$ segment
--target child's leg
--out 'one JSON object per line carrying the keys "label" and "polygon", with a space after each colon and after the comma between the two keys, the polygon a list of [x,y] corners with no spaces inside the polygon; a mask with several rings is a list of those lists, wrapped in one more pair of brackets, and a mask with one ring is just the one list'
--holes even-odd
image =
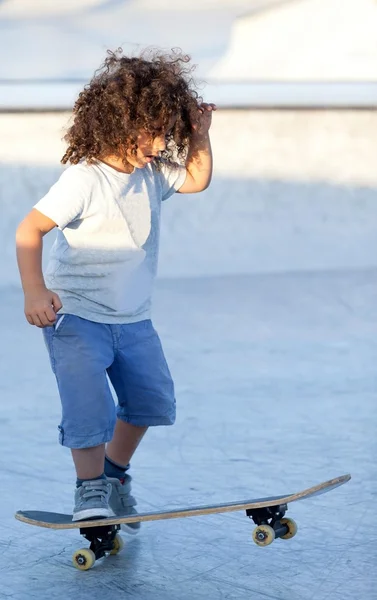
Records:
{"label": "child's leg", "polygon": [[106,451],[106,455],[110,460],[119,465],[127,466],[139,444],[149,427],[144,427],[136,426],[121,420],[122,419],[117,419],[113,439],[107,444]]}
{"label": "child's leg", "polygon": [[77,474],[77,478],[81,480],[92,479],[96,479],[101,476],[104,472],[105,444],[103,444],[91,448],[71,449],[71,451]]}
{"label": "child's leg", "polygon": [[[131,477],[126,472],[130,460],[149,425],[172,425],[175,420],[175,404],[174,387],[158,336],[150,320],[122,326],[117,351],[112,365],[107,371],[116,392],[119,404],[117,411],[118,418],[113,439],[107,446],[106,451],[107,458],[105,472],[112,483],[112,492],[109,504],[115,514],[135,514],[136,501],[131,494]],[[140,523],[131,523],[128,528],[128,532],[135,533],[139,529]]]}
{"label": "child's leg", "polygon": [[60,426],[60,443],[71,449],[77,472],[78,488],[75,493],[75,507],[73,513],[73,520],[99,516],[108,516],[112,514],[108,504],[111,492],[111,485],[104,477],[104,457],[105,445],[113,436],[116,419],[115,406],[108,382],[106,372],[114,358],[114,338],[112,328],[106,325],[91,322],[72,315],[65,315],[57,330],[52,327],[43,330],[47,347],[49,351],[52,368],[56,376],[62,404],[62,418]]}
{"label": "child's leg", "polygon": [[163,352],[159,338],[150,320],[125,325],[121,327],[118,346],[112,365],[108,370],[108,374],[116,392],[118,399],[117,420],[113,440],[107,444],[106,455],[116,466],[123,467],[125,471],[130,460],[150,425],[172,425],[175,420],[175,399],[173,382]]}

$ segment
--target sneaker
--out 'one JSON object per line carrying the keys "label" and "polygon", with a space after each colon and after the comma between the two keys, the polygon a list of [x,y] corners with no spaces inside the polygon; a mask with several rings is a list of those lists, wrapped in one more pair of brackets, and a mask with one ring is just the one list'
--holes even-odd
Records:
{"label": "sneaker", "polygon": [[[108,478],[107,481],[111,483],[112,487],[111,495],[109,501],[109,505],[115,516],[125,516],[137,514],[135,507],[137,503],[135,499],[131,494],[131,483],[132,479],[131,476],[126,474],[124,478],[120,480],[116,478]],[[140,529],[140,522],[134,522],[132,523],[122,524],[121,529],[130,534],[137,534]]]}
{"label": "sneaker", "polygon": [[95,480],[85,480],[80,487],[77,488],[75,492],[75,504],[72,521],[76,521],[94,518],[105,518],[113,515],[109,507],[109,500],[111,492],[111,484],[105,479],[97,479]]}

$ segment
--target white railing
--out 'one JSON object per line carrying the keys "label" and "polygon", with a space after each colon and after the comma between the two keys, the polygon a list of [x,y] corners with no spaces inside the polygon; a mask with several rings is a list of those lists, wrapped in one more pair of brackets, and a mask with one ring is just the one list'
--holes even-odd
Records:
{"label": "white railing", "polygon": [[[340,108],[377,108],[377,81],[353,82],[299,82],[273,81],[225,82],[208,81],[200,90],[204,98],[215,103],[221,108]],[[0,80],[0,111],[47,111],[70,110],[75,99],[85,83],[81,80]]]}

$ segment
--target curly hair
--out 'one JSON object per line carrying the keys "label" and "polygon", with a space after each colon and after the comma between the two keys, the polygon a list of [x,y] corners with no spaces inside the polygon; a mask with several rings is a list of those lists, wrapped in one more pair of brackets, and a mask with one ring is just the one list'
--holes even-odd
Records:
{"label": "curly hair", "polygon": [[135,156],[137,149],[137,136],[140,130],[146,130],[153,137],[166,131],[172,117],[176,117],[175,125],[168,135],[166,149],[160,156],[170,162],[176,157],[180,160],[185,158],[193,131],[192,126],[198,116],[198,105],[201,99],[195,90],[189,56],[181,53],[179,49],[173,49],[171,54],[164,54],[152,49],[147,50],[138,57],[124,56],[121,48],[113,52],[108,50],[106,59],[77,98],[73,110],[73,123],[63,138],[69,146],[61,160],[63,164],[68,162],[75,164],[85,158],[90,164],[101,156],[118,155],[126,165],[126,152],[130,151]]}

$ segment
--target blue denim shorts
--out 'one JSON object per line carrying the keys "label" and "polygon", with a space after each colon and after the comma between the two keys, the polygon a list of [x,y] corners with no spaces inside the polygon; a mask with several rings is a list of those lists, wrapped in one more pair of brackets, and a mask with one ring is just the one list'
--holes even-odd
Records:
{"label": "blue denim shorts", "polygon": [[[61,444],[70,448],[81,448],[92,447],[111,441],[117,418],[137,426],[173,425],[175,418],[175,404],[174,386],[158,335],[150,320],[122,325],[112,325],[97,323],[69,314],[59,315],[54,326],[42,329],[53,371],[56,377],[62,405],[62,419],[59,427]],[[118,403],[116,407],[109,380],[114,388]]]}

